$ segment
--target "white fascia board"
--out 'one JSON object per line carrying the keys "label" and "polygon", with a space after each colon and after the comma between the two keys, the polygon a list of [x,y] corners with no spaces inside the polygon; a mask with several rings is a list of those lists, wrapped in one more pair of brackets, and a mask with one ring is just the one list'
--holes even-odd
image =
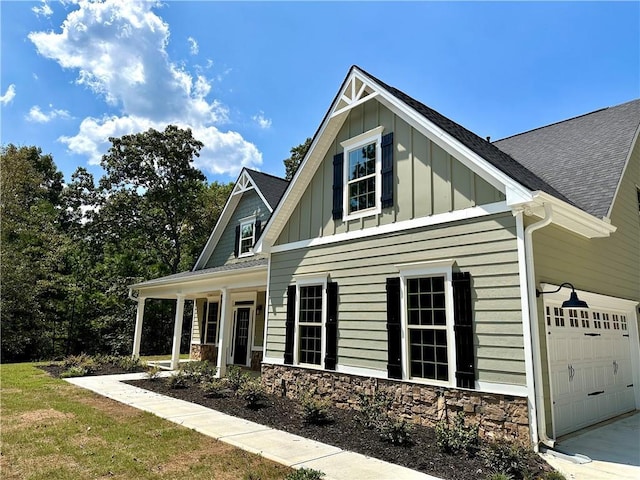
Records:
{"label": "white fascia board", "polygon": [[193,271],[199,270],[204,267],[207,260],[212,253],[227,225],[241,197],[237,195],[230,195],[221,214],[216,223],[212,232],[194,266]]}
{"label": "white fascia board", "polygon": [[159,280],[150,284],[142,284],[132,285],[131,288],[138,291],[140,296],[147,298],[174,298],[178,295],[200,294],[225,288],[229,289],[248,288],[266,286],[267,276],[267,265],[259,265],[239,270],[226,270],[207,273],[176,279]]}
{"label": "white fascia board", "polygon": [[254,189],[258,195],[269,211],[269,213],[273,213],[273,209],[271,205],[267,201],[262,192],[258,187],[255,181],[249,172],[245,172],[249,178],[252,184]]}
{"label": "white fascia board", "polygon": [[348,114],[344,113],[338,116],[331,117],[327,116],[326,120],[315,137],[305,157],[301,163],[282,198],[272,215],[258,242],[254,246],[254,253],[267,253],[280,234],[289,217],[295,208],[324,157],[346,118]]}
{"label": "white fascia board", "polygon": [[545,192],[539,191],[535,191],[533,195],[532,201],[513,205],[514,210],[522,208],[536,215],[538,210],[542,205],[547,204],[552,207],[553,215],[553,223],[587,238],[597,238],[608,237],[612,233],[616,231],[617,227],[604,220],[598,218]]}
{"label": "white fascia board", "polygon": [[606,218],[610,218],[612,213],[613,207],[617,198],[619,190],[628,167],[631,157],[640,135],[640,124],[636,131],[632,142],[622,171],[615,190],[614,195],[608,210]]}

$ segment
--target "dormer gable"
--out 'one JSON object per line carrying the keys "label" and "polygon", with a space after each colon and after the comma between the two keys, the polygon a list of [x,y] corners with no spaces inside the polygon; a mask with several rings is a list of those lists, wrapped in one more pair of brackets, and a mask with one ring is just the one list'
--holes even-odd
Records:
{"label": "dormer gable", "polygon": [[194,271],[238,262],[254,258],[253,246],[260,235],[263,227],[269,219],[286,188],[288,182],[283,179],[243,167],[220,216],[194,267]]}

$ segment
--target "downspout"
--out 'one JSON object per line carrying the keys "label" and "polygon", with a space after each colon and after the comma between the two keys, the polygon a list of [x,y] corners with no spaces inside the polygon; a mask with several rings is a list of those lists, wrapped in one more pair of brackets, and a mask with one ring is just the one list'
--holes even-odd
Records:
{"label": "downspout", "polygon": [[545,217],[541,220],[526,227],[524,232],[525,240],[525,258],[527,277],[527,284],[529,300],[529,326],[531,334],[533,360],[534,368],[535,412],[537,416],[537,440],[534,436],[534,443],[537,450],[537,445],[538,441],[551,448],[554,446],[554,440],[547,437],[546,430],[546,421],[543,390],[542,364],[540,352],[540,340],[538,324],[538,312],[536,296],[536,289],[532,235],[535,231],[547,226],[552,222],[552,208],[550,204],[543,204],[545,213]]}
{"label": "downspout", "polygon": [[133,301],[137,302],[138,300],[138,298],[133,296],[133,289],[131,288],[129,288],[128,294],[128,298]]}

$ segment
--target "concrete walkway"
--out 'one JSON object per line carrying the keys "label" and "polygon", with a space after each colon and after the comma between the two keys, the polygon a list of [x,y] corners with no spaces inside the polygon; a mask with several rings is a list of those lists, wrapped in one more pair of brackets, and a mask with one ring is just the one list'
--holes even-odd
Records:
{"label": "concrete walkway", "polygon": [[324,472],[326,480],[381,479],[406,480],[439,480],[438,478],[403,467],[281,431],[222,413],[199,405],[165,396],[126,384],[121,381],[145,378],[145,373],[69,378],[68,382],[135,408],[152,413],[160,417],[250,452],[258,454],[279,463],[295,468],[311,468]]}
{"label": "concrete walkway", "polygon": [[585,463],[575,463],[576,458],[573,461],[546,453],[542,456],[547,462],[566,476],[568,480],[574,479],[585,480],[640,480],[640,412],[632,414],[581,432],[561,440],[555,447],[560,451],[576,457],[588,457]]}

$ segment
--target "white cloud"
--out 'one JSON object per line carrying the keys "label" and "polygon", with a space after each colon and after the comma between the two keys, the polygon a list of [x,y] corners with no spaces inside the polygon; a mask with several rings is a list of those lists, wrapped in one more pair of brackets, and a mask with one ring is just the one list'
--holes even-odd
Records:
{"label": "white cloud", "polygon": [[38,16],[42,15],[46,17],[52,16],[53,12],[50,6],[48,5],[47,0],[42,0],[42,5],[39,7],[32,7],[32,11]]}
{"label": "white cloud", "polygon": [[25,117],[28,121],[39,123],[47,123],[57,118],[70,118],[69,112],[65,110],[59,109],[53,109],[52,105],[49,105],[50,109],[48,113],[43,112],[38,105],[32,106],[29,112]]}
{"label": "white cloud", "polygon": [[192,37],[188,37],[188,41],[190,45],[190,51],[191,55],[197,55],[199,51],[199,46],[197,41]]}
{"label": "white cloud", "polygon": [[264,112],[260,111],[260,112],[252,117],[253,120],[257,123],[260,128],[264,129],[268,129],[270,128],[272,124],[272,120],[267,118],[264,116]]}
{"label": "white cloud", "polygon": [[[146,130],[151,127],[161,130],[169,123],[191,128],[195,137],[206,144],[197,163],[210,172],[235,174],[243,166],[259,166],[262,162],[261,154],[253,144],[247,141],[237,132],[219,130],[219,126],[229,121],[228,115],[229,109],[218,100],[209,98],[212,81],[202,74],[192,75],[186,68],[171,61],[167,51],[170,33],[169,25],[152,10],[163,6],[159,1],[145,2],[118,0],[95,2],[88,0],[71,0],[78,8],[67,15],[59,32],[33,32],[28,35],[40,55],[55,60],[62,68],[78,70],[77,83],[88,88],[120,111],[120,115],[84,118],[77,133],[60,137],[72,152],[88,156],[90,163],[97,163],[108,147],[108,138]],[[190,36],[191,50],[197,49],[197,42]]]}
{"label": "white cloud", "polygon": [[0,104],[5,105],[9,104],[12,101],[16,94],[15,84],[10,84],[5,92],[1,97],[0,95]]}

